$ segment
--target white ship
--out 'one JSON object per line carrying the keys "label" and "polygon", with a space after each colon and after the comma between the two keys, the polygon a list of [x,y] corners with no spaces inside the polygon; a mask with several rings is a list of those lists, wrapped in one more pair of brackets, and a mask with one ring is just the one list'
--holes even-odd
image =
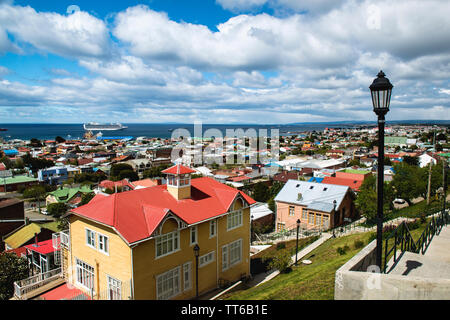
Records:
{"label": "white ship", "polygon": [[83,126],[86,131],[113,131],[122,130],[128,128],[127,126],[123,126],[122,124],[118,123],[103,124],[92,122],[88,123],[83,125]]}

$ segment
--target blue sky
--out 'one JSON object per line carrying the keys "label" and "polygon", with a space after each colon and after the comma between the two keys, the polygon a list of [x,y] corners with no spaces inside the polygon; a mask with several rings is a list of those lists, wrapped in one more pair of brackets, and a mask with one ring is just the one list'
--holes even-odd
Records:
{"label": "blue sky", "polygon": [[192,122],[199,120],[208,123],[280,123],[358,120],[374,120],[368,87],[381,68],[395,86],[388,120],[427,119],[450,120],[450,22],[448,18],[450,4],[444,0],[399,0],[394,3],[388,1],[334,0],[231,0],[65,1],[24,1],[0,0],[0,123],[113,121],[130,122]]}

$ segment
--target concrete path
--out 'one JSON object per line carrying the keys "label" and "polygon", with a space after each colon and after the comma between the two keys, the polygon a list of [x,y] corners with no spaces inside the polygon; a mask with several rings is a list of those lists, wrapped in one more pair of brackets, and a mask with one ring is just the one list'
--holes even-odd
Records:
{"label": "concrete path", "polygon": [[[392,270],[388,269],[390,274],[397,275],[402,275],[414,277],[450,279],[450,226],[444,226],[442,229],[440,234],[434,236],[424,254],[417,254],[405,251]],[[393,261],[393,257],[388,265],[392,267]]]}
{"label": "concrete path", "polygon": [[[328,233],[323,233],[320,238],[297,253],[297,258],[300,264],[302,258],[303,258],[319,246],[324,242],[332,237],[332,235]],[[272,279],[280,273],[279,269],[274,271],[272,270],[267,272],[256,275],[251,281],[249,281],[248,285],[253,286],[258,286]],[[291,256],[292,264],[295,264],[296,255]]]}

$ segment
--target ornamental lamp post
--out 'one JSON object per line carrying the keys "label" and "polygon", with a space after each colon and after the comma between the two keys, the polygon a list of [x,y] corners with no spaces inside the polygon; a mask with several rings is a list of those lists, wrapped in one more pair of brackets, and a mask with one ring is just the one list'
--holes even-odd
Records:
{"label": "ornamental lamp post", "polygon": [[378,147],[377,198],[377,234],[376,257],[376,264],[380,269],[381,273],[382,255],[382,236],[383,214],[383,194],[384,172],[384,139],[385,117],[389,110],[391,95],[393,86],[385,75],[383,71],[380,71],[369,88],[370,88],[374,112],[378,117]]}
{"label": "ornamental lamp post", "polygon": [[336,208],[337,202],[335,199],[333,202],[333,216],[334,214],[333,223],[333,238],[337,237],[336,236],[335,234],[336,222],[335,220],[336,216]]}
{"label": "ornamental lamp post", "polygon": [[299,232],[300,224],[301,222],[299,218],[297,221],[297,228],[296,232],[297,230],[296,243],[296,254],[295,265],[297,265],[298,259],[297,260],[298,248]]}
{"label": "ornamental lamp post", "polygon": [[194,250],[194,254],[196,259],[196,299],[198,299],[198,264],[199,252],[200,248],[199,248],[198,244],[196,244],[193,249]]}

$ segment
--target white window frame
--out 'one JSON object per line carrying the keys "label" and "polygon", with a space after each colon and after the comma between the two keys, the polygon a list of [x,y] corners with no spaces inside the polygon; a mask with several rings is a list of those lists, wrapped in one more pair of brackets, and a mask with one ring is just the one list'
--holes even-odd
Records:
{"label": "white window frame", "polygon": [[184,264],[183,265],[183,290],[186,291],[192,289],[192,262],[188,262]]}
{"label": "white window frame", "polygon": [[[76,283],[84,288],[88,290],[94,290],[95,278],[95,268],[85,262],[77,258],[75,258],[76,270]],[[89,283],[84,283],[86,281]],[[79,281],[81,278],[81,282]],[[88,270],[91,269],[93,270]]]}
{"label": "white window frame", "polygon": [[[109,256],[109,237],[99,233],[97,233],[98,237],[98,251],[102,252],[104,254]],[[106,249],[106,250],[101,248],[101,246],[106,247]],[[101,239],[106,239],[106,242],[103,240],[102,242]],[[106,246],[105,245],[106,243]]]}
{"label": "white window frame", "polygon": [[227,231],[230,231],[237,228],[241,227],[243,224],[243,210],[240,209],[231,213],[227,216]]}
{"label": "white window frame", "polygon": [[[107,280],[108,296],[108,300],[122,300],[122,282],[119,280],[115,278],[108,275],[107,276]],[[114,296],[111,295],[111,291],[113,291],[113,294]]]}
{"label": "white window frame", "polygon": [[[167,233],[159,236],[155,238],[155,259],[158,259],[167,256],[176,252],[180,250],[180,233],[177,229],[177,231]],[[170,235],[172,239],[166,239],[167,243],[169,243],[169,241],[172,241],[172,250],[158,255],[158,241],[159,241],[164,238],[168,238]],[[164,246],[165,242],[163,242],[160,246]],[[166,245],[169,246],[169,244]]]}
{"label": "white window frame", "polygon": [[208,253],[199,257],[199,268],[206,266],[210,264],[215,261],[215,251],[212,251]]}
{"label": "white window frame", "polygon": [[[156,276],[156,294],[157,300],[167,300],[177,296],[181,293],[181,267],[177,265],[177,267]],[[172,287],[160,293],[160,288],[164,290],[165,283],[159,283],[160,281],[164,281],[171,282]],[[171,277],[165,280],[164,277]]]}
{"label": "white window frame", "polygon": [[[190,227],[190,236],[189,240],[190,242],[190,246],[194,245],[198,243],[198,226],[196,225],[197,226]],[[192,240],[193,236],[193,234],[195,238],[194,241]]]}
{"label": "white window frame", "polygon": [[[85,229],[85,241],[86,245],[94,249],[98,249],[96,247],[96,232],[90,229],[86,228]],[[92,233],[91,238],[94,242],[93,246],[88,240],[89,238],[88,234],[89,232]]]}
{"label": "white window frame", "polygon": [[[239,239],[229,244],[229,266],[230,268],[242,262],[242,239]],[[232,247],[236,245],[237,245],[236,248],[238,248],[238,259],[233,261],[232,260],[234,251],[233,253],[233,250],[236,249]]]}
{"label": "white window frame", "polygon": [[229,266],[228,259],[228,245],[226,245],[222,247],[222,271],[223,271],[227,270]]}
{"label": "white window frame", "polygon": [[209,230],[209,238],[211,238],[216,237],[217,233],[217,220],[215,219],[210,221]]}
{"label": "white window frame", "polygon": [[[242,247],[243,243],[242,239],[239,239],[226,245],[222,247],[222,271],[224,271],[233,267],[236,265],[240,264],[242,261]],[[236,250],[237,252],[237,259],[232,259],[235,254]]]}

